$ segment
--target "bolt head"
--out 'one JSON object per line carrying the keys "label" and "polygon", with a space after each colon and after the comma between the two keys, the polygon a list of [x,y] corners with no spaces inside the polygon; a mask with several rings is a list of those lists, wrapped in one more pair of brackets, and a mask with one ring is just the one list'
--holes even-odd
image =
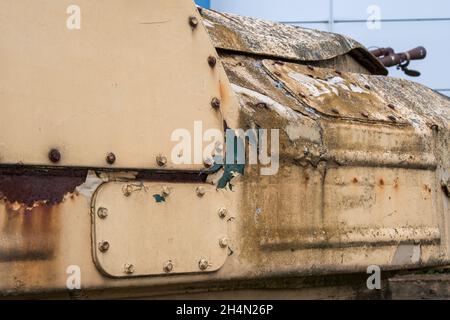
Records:
{"label": "bolt head", "polygon": [[116,160],[116,157],[114,153],[108,153],[106,157],[106,162],[110,165],[114,164]]}
{"label": "bolt head", "polygon": [[227,216],[228,212],[226,208],[220,208],[218,212],[219,217],[223,219]]}
{"label": "bolt head", "polygon": [[167,273],[168,273],[172,272],[174,267],[172,262],[171,260],[164,262],[163,270]]}
{"label": "bolt head", "polygon": [[127,274],[133,274],[135,272],[135,268],[133,264],[127,263],[124,266],[124,273]]}
{"label": "bolt head", "polygon": [[61,155],[60,151],[56,149],[51,149],[48,156],[50,161],[54,163],[56,163],[60,161],[61,159]]}
{"label": "bolt head", "polygon": [[215,97],[216,98],[213,98],[211,102],[211,106],[215,109],[219,109],[221,105],[221,103],[220,99],[219,99]]}
{"label": "bolt head", "polygon": [[110,246],[109,242],[107,241],[101,241],[100,243],[99,241],[98,247],[99,251],[103,253],[107,252],[109,250]]}
{"label": "bolt head", "polygon": [[209,56],[208,59],[208,63],[211,68],[214,68],[216,66],[217,62],[217,58],[213,56]]}
{"label": "bolt head", "polygon": [[108,215],[108,209],[103,207],[99,207],[101,208],[98,208],[97,213],[98,217],[101,219],[105,219]]}
{"label": "bolt head", "polygon": [[209,266],[209,261],[205,258],[203,258],[199,260],[198,265],[199,265],[199,269],[203,271],[207,270],[207,269]]}
{"label": "bolt head", "polygon": [[397,109],[396,108],[393,104],[388,104],[388,107],[393,110]]}
{"label": "bolt head", "polygon": [[439,126],[436,124],[431,124],[430,127],[433,131],[438,132],[439,130]]}
{"label": "bolt head", "polygon": [[167,165],[167,158],[161,154],[156,157],[156,161],[158,165],[158,166],[163,167]]}
{"label": "bolt head", "polygon": [[228,239],[224,237],[225,238],[223,238],[219,240],[219,244],[221,248],[227,248],[228,246]]}
{"label": "bolt head", "polygon": [[196,188],[196,193],[198,197],[203,197],[206,193],[206,191],[204,187],[200,186]]}
{"label": "bolt head", "polygon": [[193,29],[197,28],[197,27],[199,23],[199,22],[198,18],[194,16],[190,16],[189,19],[189,24]]}
{"label": "bolt head", "polygon": [[338,109],[334,108],[331,109],[332,113],[339,115],[340,113]]}
{"label": "bolt head", "polygon": [[390,120],[393,122],[397,122],[397,118],[395,116],[391,115],[389,115],[388,118]]}

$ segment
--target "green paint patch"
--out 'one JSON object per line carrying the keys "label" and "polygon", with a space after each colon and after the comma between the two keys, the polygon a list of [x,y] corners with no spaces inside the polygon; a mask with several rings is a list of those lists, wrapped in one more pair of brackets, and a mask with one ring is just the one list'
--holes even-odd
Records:
{"label": "green paint patch", "polygon": [[156,202],[159,203],[165,202],[166,200],[164,196],[158,194],[154,194],[153,196]]}

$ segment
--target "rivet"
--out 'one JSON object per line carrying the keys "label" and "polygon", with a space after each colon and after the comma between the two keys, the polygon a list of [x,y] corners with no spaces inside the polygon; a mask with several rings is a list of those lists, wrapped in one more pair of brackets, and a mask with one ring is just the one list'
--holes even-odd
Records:
{"label": "rivet", "polygon": [[198,197],[203,197],[206,193],[206,191],[204,187],[200,186],[196,188],[196,193]]}
{"label": "rivet", "polygon": [[398,119],[394,116],[392,115],[389,115],[388,118],[390,120],[393,122],[396,122],[397,120]]}
{"label": "rivet", "polygon": [[108,153],[106,157],[106,162],[111,165],[115,163],[116,159],[116,157],[114,153]]}
{"label": "rivet", "polygon": [[331,111],[335,114],[339,115],[340,113],[336,108],[332,108]]}
{"label": "rivet", "polygon": [[369,118],[369,114],[365,111],[364,111],[360,113],[362,114],[361,115],[366,118]]}
{"label": "rivet", "polygon": [[219,244],[221,248],[224,248],[228,247],[228,240],[227,238],[223,238],[219,240]]}
{"label": "rivet", "polygon": [[364,87],[369,90],[371,90],[371,87],[367,84],[365,84]]}
{"label": "rivet", "polygon": [[101,241],[100,243],[99,241],[98,247],[99,251],[103,253],[109,250],[110,246],[109,242],[107,241]]}
{"label": "rivet", "polygon": [[396,108],[393,104],[388,104],[388,107],[393,110],[397,109]]}
{"label": "rivet", "polygon": [[173,271],[173,266],[174,268],[172,261],[170,260],[168,261],[166,261],[163,266],[163,270],[167,273],[169,273]]}
{"label": "rivet", "polygon": [[436,132],[440,131],[439,130],[439,126],[436,124],[432,124],[430,125],[430,129],[431,129]]}
{"label": "rivet", "polygon": [[124,273],[127,274],[133,274],[135,272],[135,268],[133,264],[127,263],[124,266]]}
{"label": "rivet", "polygon": [[189,22],[190,26],[194,29],[197,28],[197,27],[199,23],[198,19],[196,18],[198,17],[192,16],[189,17]]}
{"label": "rivet", "polygon": [[260,108],[268,108],[267,103],[263,102],[259,102],[255,104],[255,107]]}
{"label": "rivet", "polygon": [[108,209],[103,207],[101,207],[97,210],[97,214],[100,219],[105,219],[108,215]]}
{"label": "rivet", "polygon": [[221,103],[220,99],[219,99],[215,97],[216,98],[213,98],[211,102],[211,106],[215,109],[219,109],[221,105]]}
{"label": "rivet", "polygon": [[307,68],[312,71],[315,69],[313,66],[309,65],[307,65]]}
{"label": "rivet", "polygon": [[219,217],[223,219],[227,216],[228,212],[226,208],[220,208],[218,212]]}
{"label": "rivet", "polygon": [[162,167],[166,166],[167,162],[167,158],[161,154],[156,157],[156,161],[158,165],[158,166]]}
{"label": "rivet", "polygon": [[450,179],[447,183],[443,178],[441,182],[442,189],[447,197],[450,197]]}
{"label": "rivet", "polygon": [[61,155],[60,151],[56,149],[53,149],[49,152],[48,156],[51,162],[56,163],[60,161],[61,159]]}
{"label": "rivet", "polygon": [[165,186],[163,186],[161,190],[161,192],[162,196],[167,197],[170,195],[171,191],[169,187]]}
{"label": "rivet", "polygon": [[208,63],[211,68],[214,68],[216,65],[217,61],[216,57],[212,56],[209,56],[208,59]]}
{"label": "rivet", "polygon": [[203,259],[200,259],[198,263],[199,267],[200,270],[205,271],[209,266],[209,261],[205,258],[201,258]]}

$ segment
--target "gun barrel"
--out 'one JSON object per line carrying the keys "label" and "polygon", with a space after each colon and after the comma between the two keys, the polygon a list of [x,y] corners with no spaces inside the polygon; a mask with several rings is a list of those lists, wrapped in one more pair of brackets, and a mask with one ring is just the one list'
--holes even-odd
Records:
{"label": "gun barrel", "polygon": [[382,62],[384,66],[389,67],[395,66],[400,64],[406,61],[415,60],[421,60],[425,58],[427,54],[426,49],[422,45],[406,52],[399,53],[395,53],[395,51],[391,48],[380,48],[370,51],[375,56]]}
{"label": "gun barrel", "polygon": [[410,60],[420,60],[425,58],[427,54],[427,53],[426,49],[423,46],[419,46],[419,47],[413,49],[405,53],[409,55]]}
{"label": "gun barrel", "polygon": [[388,47],[386,48],[378,48],[370,51],[373,55],[377,57],[386,56],[391,54],[395,54],[394,50],[392,48]]}

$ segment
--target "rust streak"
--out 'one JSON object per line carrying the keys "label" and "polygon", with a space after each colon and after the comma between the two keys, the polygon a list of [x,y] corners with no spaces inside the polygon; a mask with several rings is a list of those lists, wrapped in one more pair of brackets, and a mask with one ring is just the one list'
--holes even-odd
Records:
{"label": "rust streak", "polygon": [[66,194],[74,192],[76,187],[84,183],[86,178],[87,172],[83,170],[74,172],[69,170],[57,174],[53,173],[36,171],[34,172],[24,169],[15,169],[13,170],[2,170],[0,176],[0,198],[9,203],[18,203],[29,207],[33,207],[40,204],[54,205],[61,202]]}

